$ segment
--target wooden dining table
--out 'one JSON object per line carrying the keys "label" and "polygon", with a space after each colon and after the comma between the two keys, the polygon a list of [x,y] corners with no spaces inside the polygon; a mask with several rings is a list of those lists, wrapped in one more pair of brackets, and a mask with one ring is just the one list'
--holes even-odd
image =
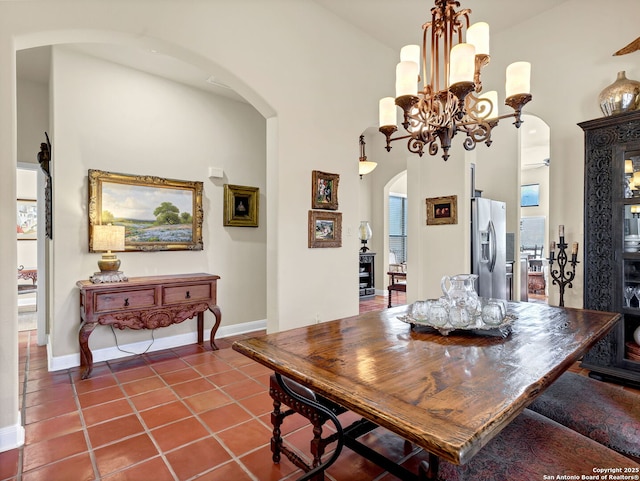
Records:
{"label": "wooden dining table", "polygon": [[372,422],[393,432],[427,451],[434,462],[428,475],[414,479],[435,479],[440,458],[456,464],[465,464],[614,326],[621,316],[616,313],[548,306],[543,304],[509,302],[508,313],[513,318],[506,336],[481,335],[470,331],[456,331],[443,335],[428,327],[412,326],[398,318],[407,314],[408,305],[237,341],[232,346],[239,352]]}

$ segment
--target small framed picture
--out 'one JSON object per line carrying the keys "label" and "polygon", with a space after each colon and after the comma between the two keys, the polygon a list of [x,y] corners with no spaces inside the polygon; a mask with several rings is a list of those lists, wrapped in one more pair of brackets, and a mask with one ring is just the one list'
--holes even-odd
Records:
{"label": "small framed picture", "polygon": [[457,195],[449,196],[430,198],[426,198],[427,216],[427,225],[457,224]]}
{"label": "small framed picture", "polygon": [[243,186],[224,184],[224,226],[258,227],[259,209],[259,188]]}
{"label": "small framed picture", "polygon": [[315,211],[310,210],[308,214],[308,248],[324,248],[341,247],[342,223],[342,213],[336,212]]}
{"label": "small framed picture", "polygon": [[37,201],[29,199],[17,199],[17,240],[37,240]]}
{"label": "small framed picture", "polygon": [[338,210],[338,194],[339,174],[332,174],[314,170],[312,173],[312,209],[317,209]]}

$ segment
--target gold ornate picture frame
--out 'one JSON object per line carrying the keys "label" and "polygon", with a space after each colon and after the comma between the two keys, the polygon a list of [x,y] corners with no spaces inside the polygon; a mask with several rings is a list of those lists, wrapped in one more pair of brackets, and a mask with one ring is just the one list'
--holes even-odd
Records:
{"label": "gold ornate picture frame", "polygon": [[316,211],[310,210],[308,214],[308,248],[332,248],[341,247],[342,227],[342,213],[338,212]]}
{"label": "gold ornate picture frame", "polygon": [[203,250],[202,226],[203,222],[202,198],[203,194],[203,182],[185,181],[150,176],[132,175],[95,170],[88,170],[89,252],[93,252],[93,226],[110,223],[125,226],[125,251]]}
{"label": "gold ornate picture frame", "polygon": [[224,184],[224,218],[223,222],[225,226],[252,227],[258,227],[259,223],[259,187],[253,187]]}
{"label": "gold ornate picture frame", "polygon": [[426,224],[429,225],[457,224],[457,198],[456,194],[451,196],[447,196],[431,198],[426,198],[427,220]]}
{"label": "gold ornate picture frame", "polygon": [[338,210],[338,196],[339,174],[334,174],[313,170],[312,173],[312,209],[317,209]]}

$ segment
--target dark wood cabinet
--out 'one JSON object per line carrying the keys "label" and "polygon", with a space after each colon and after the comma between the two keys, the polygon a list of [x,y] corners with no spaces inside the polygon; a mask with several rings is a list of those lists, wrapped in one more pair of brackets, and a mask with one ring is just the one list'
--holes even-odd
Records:
{"label": "dark wood cabinet", "polygon": [[636,385],[640,382],[640,358],[635,351],[640,347],[634,340],[633,332],[640,327],[640,110],[585,122],[579,124],[585,134],[584,234],[585,238],[584,265],[584,308],[597,310],[619,312],[624,316],[611,332],[594,346],[583,359],[582,367],[591,370],[591,376]]}
{"label": "dark wood cabinet", "polygon": [[359,253],[359,292],[360,298],[372,297],[375,296],[375,274],[374,263],[376,254],[371,252]]}

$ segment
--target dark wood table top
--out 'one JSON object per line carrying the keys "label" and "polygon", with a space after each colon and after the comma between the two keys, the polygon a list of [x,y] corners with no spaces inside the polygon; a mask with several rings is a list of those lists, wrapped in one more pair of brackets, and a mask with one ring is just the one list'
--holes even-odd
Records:
{"label": "dark wood table top", "polygon": [[235,350],[313,390],[448,461],[463,465],[509,423],[538,395],[613,327],[619,318],[620,314],[567,308],[559,308],[530,303],[509,303],[509,312],[516,316],[510,336],[504,338],[452,333],[446,336],[420,328],[416,331],[396,317],[407,313],[407,305],[239,341],[232,346]]}

